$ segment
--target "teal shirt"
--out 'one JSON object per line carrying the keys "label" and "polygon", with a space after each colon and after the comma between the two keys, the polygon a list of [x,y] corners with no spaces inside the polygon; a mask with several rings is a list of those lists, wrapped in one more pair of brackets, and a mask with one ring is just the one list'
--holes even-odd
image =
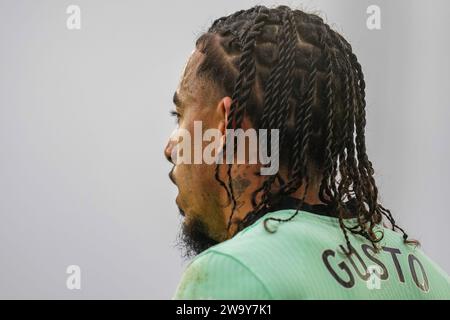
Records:
{"label": "teal shirt", "polygon": [[448,275],[433,262],[418,248],[403,243],[402,235],[380,226],[384,233],[384,237],[379,244],[381,250],[377,253],[365,238],[349,233],[350,241],[356,252],[349,257],[345,255],[343,250],[347,250],[342,232],[337,218],[330,217],[302,211],[289,222],[279,223],[271,221],[270,225],[277,228],[276,233],[268,233],[263,226],[263,219],[270,216],[284,218],[291,216],[296,211],[289,209],[270,213],[228,240],[210,248],[199,255],[190,263],[185,271],[175,294],[174,299],[450,299],[450,283]]}

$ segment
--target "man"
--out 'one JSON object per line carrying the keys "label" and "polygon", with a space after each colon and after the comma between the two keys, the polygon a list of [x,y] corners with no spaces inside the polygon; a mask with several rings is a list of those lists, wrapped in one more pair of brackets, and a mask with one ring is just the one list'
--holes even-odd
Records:
{"label": "man", "polygon": [[[361,67],[349,43],[317,16],[283,6],[271,9],[260,5],[216,20],[206,33],[200,36],[186,66],[174,97],[178,127],[165,149],[166,157],[175,165],[169,176],[179,189],[176,202],[184,218],[182,237],[188,254],[198,254],[187,268],[175,294],[176,299],[446,299],[450,296],[449,277],[428,258],[396,223],[390,212],[379,203],[372,165],[367,156],[365,142],[365,83]],[[238,129],[247,130],[258,129],[258,139],[266,137],[268,156],[279,161],[279,170],[263,175],[269,164],[259,155],[257,162],[238,163],[235,151],[242,146],[233,146],[236,140],[242,144],[246,139],[238,139],[228,133]],[[214,162],[194,161],[197,136],[213,129],[220,134],[202,140],[201,147],[215,139]],[[244,146],[247,160],[255,150],[249,144]]]}

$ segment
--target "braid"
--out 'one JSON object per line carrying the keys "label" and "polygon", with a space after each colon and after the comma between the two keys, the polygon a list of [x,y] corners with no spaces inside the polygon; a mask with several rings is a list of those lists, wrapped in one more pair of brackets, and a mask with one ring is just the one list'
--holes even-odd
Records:
{"label": "braid", "polygon": [[[268,16],[267,9],[261,8],[249,33],[247,33],[244,44],[242,55],[240,59],[240,64],[238,80],[236,83],[233,97],[233,101],[236,107],[230,109],[230,121],[227,128],[235,128],[241,125],[243,114],[255,80],[256,68],[254,58],[254,49],[256,41],[256,37],[260,34]],[[235,111],[235,118],[232,117]],[[243,79],[245,76],[245,82]]]}
{"label": "braid", "polygon": [[[292,13],[285,11],[282,16],[283,23],[281,30],[278,34],[279,49],[278,58],[278,62],[272,70],[265,88],[264,109],[261,122],[261,128],[275,128],[280,130],[280,145],[274,145],[272,157],[279,158],[279,149],[284,140],[284,136],[285,132],[284,127],[289,110],[289,99],[292,89],[292,74],[295,63],[294,56],[295,52],[296,36],[295,23],[293,20]],[[263,192],[262,200],[256,210],[257,211],[261,208],[268,206],[271,200],[271,189],[278,175],[275,174],[266,179],[261,188],[257,189],[253,196],[254,202],[259,192]]]}
{"label": "braid", "polygon": [[[281,91],[282,98],[280,104],[282,105],[278,109],[277,126],[280,130],[280,147],[283,147],[283,142],[285,142],[285,126],[289,113],[289,103],[288,101],[291,96],[292,92],[293,79],[292,75],[295,64],[295,50],[297,38],[297,31],[295,27],[295,21],[292,13],[289,9],[287,12],[284,26],[288,35],[289,45],[286,51],[286,60],[282,59],[280,63],[282,68],[285,64],[288,70],[284,73],[285,77]],[[269,218],[264,220],[264,225],[267,231],[268,230],[267,223],[268,220],[272,220],[280,222],[287,222],[293,219],[298,214],[299,210],[305,199],[309,185],[309,180],[307,179],[302,199],[295,212],[295,213],[286,219]],[[279,196],[285,194],[286,185],[281,185],[280,188]],[[270,177],[267,184],[272,185],[274,177]],[[314,74],[312,80],[314,81],[315,76]],[[267,201],[267,198],[263,199]]]}
{"label": "braid", "polygon": [[[198,74],[207,77],[233,99],[228,118],[227,129],[241,128],[245,118],[249,119],[255,129],[266,129],[270,141],[270,129],[280,129],[280,144],[272,146],[270,157],[279,158],[282,169],[287,170],[286,182],[280,174],[269,175],[251,195],[252,209],[238,225],[238,231],[251,224],[271,210],[282,198],[295,192],[304,187],[299,204],[294,213],[286,219],[268,218],[263,221],[267,232],[274,232],[268,225],[269,220],[280,222],[290,221],[298,214],[315,179],[320,180],[318,193],[319,199],[335,211],[348,248],[351,255],[350,234],[361,235],[370,241],[374,247],[383,238],[376,235],[374,229],[384,217],[390,222],[392,229],[401,231],[406,243],[408,237],[402,228],[398,227],[390,211],[379,204],[373,166],[368,157],[365,142],[366,111],[365,90],[366,85],[361,66],[349,43],[340,35],[329,27],[320,17],[284,6],[269,9],[263,6],[256,6],[248,10],[241,10],[216,20],[204,35],[197,40],[197,48],[204,46],[205,59],[199,67]],[[232,224],[232,218],[237,206],[232,183],[232,164],[227,164],[227,182],[222,181],[217,163],[215,178],[225,190],[231,203],[231,212],[228,222],[228,229]],[[352,201],[356,221],[353,226],[347,218],[350,208],[345,201]],[[312,174],[312,168],[321,173],[321,177]],[[231,137],[227,135],[225,141],[230,142]]]}
{"label": "braid", "polygon": [[[354,112],[355,105],[353,104],[354,94],[354,75],[352,71],[351,64],[347,54],[342,57],[343,62],[340,66],[345,72],[340,72],[340,78],[344,91],[344,97],[343,106],[344,110],[343,123],[343,134],[335,138],[334,149],[331,163],[336,164],[339,158],[339,168],[334,165],[331,171],[331,176],[330,183],[336,196],[335,202],[337,210],[339,214],[339,225],[344,234],[350,255],[352,252],[347,230],[352,232],[361,234],[370,240],[374,244],[373,240],[365,231],[364,222],[360,214],[356,214],[358,226],[348,227],[344,222],[344,215],[342,203],[342,197],[349,188],[350,181],[353,180],[353,187],[357,194],[358,204],[358,212],[363,212],[364,209],[363,204],[362,193],[359,187],[359,173],[354,160],[353,133],[354,125]],[[331,40],[334,45],[344,52],[346,51],[338,35],[326,25],[325,27]],[[337,173],[338,169],[341,177],[336,195],[336,183],[334,179]],[[347,146],[347,152],[345,152],[345,146]],[[348,191],[346,197],[350,196]],[[337,57],[334,61],[338,62]]]}
{"label": "braid", "polygon": [[317,69],[315,65],[316,61],[312,61],[307,84],[307,89],[302,102],[298,109],[299,114],[296,118],[295,127],[295,135],[293,149],[292,179],[288,182],[286,187],[292,189],[285,190],[287,194],[298,188],[307,172],[307,154],[311,133],[312,106],[314,102],[315,87],[316,83]]}
{"label": "braid", "polygon": [[[260,33],[268,16],[267,13],[267,8],[260,7],[256,18],[253,25],[250,29],[246,36],[242,54],[240,60],[238,77],[236,81],[235,88],[233,92],[232,103],[230,110],[227,129],[234,129],[241,126],[243,116],[254,82],[256,69],[254,59],[254,55],[253,51],[255,46],[256,38]],[[228,223],[228,228],[231,227],[232,218],[236,209],[237,203],[234,194],[231,171],[232,169],[232,164],[228,164],[227,174],[228,178],[228,188],[231,195],[232,205],[231,212]],[[231,138],[228,134],[226,138],[227,144]]]}
{"label": "braid", "polygon": [[[333,156],[334,147],[333,149],[334,137],[334,122],[333,124],[335,103],[334,100],[334,84],[333,61],[329,46],[327,43],[328,38],[323,35],[321,41],[323,45],[327,67],[326,70],[326,97],[328,112],[326,121],[327,125],[326,131],[327,133],[325,140],[326,140],[325,155],[325,161],[322,182],[320,187],[319,196],[321,201],[327,203],[333,203],[333,190],[334,184],[331,184],[332,180],[332,175],[334,168]],[[325,198],[325,193],[328,197],[328,199]]]}

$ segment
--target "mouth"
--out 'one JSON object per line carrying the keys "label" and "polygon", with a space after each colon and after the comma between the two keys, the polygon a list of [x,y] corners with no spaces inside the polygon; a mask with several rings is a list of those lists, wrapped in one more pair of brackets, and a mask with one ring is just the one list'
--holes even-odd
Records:
{"label": "mouth", "polygon": [[[169,174],[169,176],[170,182],[171,180],[174,185],[178,185],[177,184],[175,181],[175,177],[173,175],[173,170],[175,169],[175,165],[170,171]],[[178,195],[176,199],[175,198],[175,203],[177,206],[180,213],[180,215],[184,217],[185,215],[184,211],[181,208],[178,202]]]}
{"label": "mouth", "polygon": [[[176,187],[177,185],[175,179],[173,175],[173,171],[175,167],[174,168],[173,166],[168,175],[169,177],[169,178]],[[178,202],[178,195],[175,201],[175,202],[179,210],[180,215],[184,217],[185,217],[185,213],[181,207],[180,206]]]}
{"label": "mouth", "polygon": [[175,202],[179,211],[180,215],[183,217],[185,217],[185,213],[184,211],[179,204],[178,199],[178,195],[177,198],[176,197]]}

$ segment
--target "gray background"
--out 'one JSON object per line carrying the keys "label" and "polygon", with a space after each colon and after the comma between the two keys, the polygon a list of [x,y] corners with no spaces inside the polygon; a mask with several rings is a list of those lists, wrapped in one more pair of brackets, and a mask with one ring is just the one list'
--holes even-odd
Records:
{"label": "gray background", "polygon": [[[172,95],[185,62],[194,45],[195,38],[216,18],[258,3],[272,5],[282,3],[274,1],[129,1],[16,1],[0,0],[0,298],[171,298],[185,264],[174,245],[180,221],[174,202],[176,191],[167,176],[170,166],[163,157],[163,148],[175,122],[168,116]],[[424,250],[449,273],[450,269],[447,196],[450,190],[449,110],[450,72],[448,33],[450,29],[450,1],[389,1],[289,1],[283,3],[318,12],[350,41],[363,66],[367,80],[368,120],[367,135],[369,156],[374,163],[382,200],[411,235],[422,242]],[[382,30],[369,31],[366,27],[366,8],[370,3],[381,6]],[[66,29],[66,9],[71,3],[81,6],[82,30],[70,31]],[[66,267],[72,263],[82,268],[82,290],[66,289]]]}

